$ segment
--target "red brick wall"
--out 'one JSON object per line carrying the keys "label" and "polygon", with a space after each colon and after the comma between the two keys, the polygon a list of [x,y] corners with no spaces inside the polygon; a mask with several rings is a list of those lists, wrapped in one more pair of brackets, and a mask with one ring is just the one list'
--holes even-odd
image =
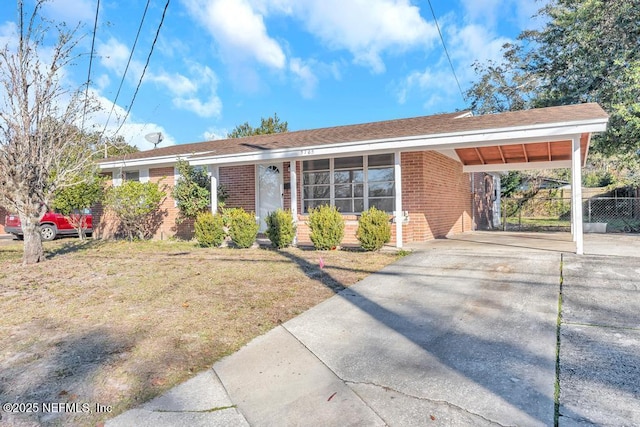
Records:
{"label": "red brick wall", "polygon": [[225,202],[225,206],[230,208],[239,207],[244,209],[249,212],[256,212],[255,199],[255,189],[256,185],[255,176],[255,165],[246,165],[244,166],[219,167],[219,183],[225,187],[229,196]]}
{"label": "red brick wall", "polygon": [[463,173],[461,164],[439,153],[430,151],[403,153],[401,162],[402,168],[403,210],[409,211],[410,220],[403,241],[423,241],[472,230],[471,217],[471,202],[470,179],[469,174]]}
{"label": "red brick wall", "polygon": [[[470,183],[470,175],[462,172],[462,164],[436,152],[418,152],[403,153],[401,159],[402,173],[403,205],[402,210],[409,212],[409,222],[403,225],[403,242],[423,241],[472,230],[472,215]],[[250,212],[255,212],[255,165],[245,165],[219,168],[219,183],[224,185],[229,195],[226,201],[226,207],[241,207]],[[155,232],[155,238],[166,238],[176,235],[183,238],[191,238],[193,234],[193,224],[189,222],[177,226],[176,221],[178,210],[170,194],[174,181],[173,167],[150,169],[149,174],[151,182],[160,182],[167,185],[167,197],[161,207],[162,223]],[[302,198],[302,185],[301,162],[297,162],[298,188],[298,243],[303,244],[310,244],[309,231],[306,221],[309,217],[301,212]],[[347,245],[356,244],[357,215],[345,216],[346,224],[343,244]],[[117,225],[113,221],[96,210],[101,237],[112,237]],[[284,209],[291,209],[291,190],[284,189]],[[289,163],[283,164],[283,181],[285,185],[290,182]],[[395,244],[395,224],[391,223],[392,244]]]}
{"label": "red brick wall", "polygon": [[[462,172],[462,165],[454,160],[435,152],[426,151],[402,153],[401,158],[403,198],[402,210],[409,212],[409,222],[403,225],[403,242],[424,241],[472,230],[471,215],[471,206],[470,175]],[[345,236],[342,244],[358,244],[355,234],[357,229],[357,215],[345,216]],[[308,216],[299,214],[298,219],[298,241],[302,244],[311,244],[309,237],[310,232],[306,223]],[[391,222],[392,244],[396,243],[396,224]],[[298,192],[302,185],[300,177],[299,182]]]}

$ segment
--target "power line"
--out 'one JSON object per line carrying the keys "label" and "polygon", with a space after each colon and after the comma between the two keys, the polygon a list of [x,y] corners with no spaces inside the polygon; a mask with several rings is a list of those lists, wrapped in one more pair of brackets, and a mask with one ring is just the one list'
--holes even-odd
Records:
{"label": "power line", "polygon": [[440,39],[442,44],[452,72],[457,85],[463,99],[466,103],[466,98],[460,84],[457,76],[451,59],[447,48],[440,28],[437,19],[432,5],[431,0],[428,0],[428,4],[429,4],[434,21],[439,34]]}
{"label": "power line", "polygon": [[155,37],[152,43],[151,48],[141,75],[137,85],[131,102],[128,108],[124,118],[122,122],[116,131],[115,134],[119,132],[129,115],[135,100],[143,79],[150,61],[153,51],[158,39],[161,28],[163,24],[168,7],[170,3],[170,0],[167,0],[163,12],[161,19],[156,32]]}
{"label": "power line", "polygon": [[88,99],[88,94],[91,77],[92,63],[94,54],[95,46],[95,40],[96,36],[100,5],[100,0],[97,0],[97,4],[95,17],[92,37],[92,41],[89,62],[88,73],[85,92],[85,100],[82,119],[81,129],[84,129],[84,125],[86,114],[87,105]]}
{"label": "power line", "polygon": [[117,92],[110,111],[104,126],[103,134],[105,132],[109,122],[118,100],[127,73],[138,41],[145,19],[149,6],[151,0],[147,0],[147,1],[140,24],[126,65],[126,66],[119,85]]}

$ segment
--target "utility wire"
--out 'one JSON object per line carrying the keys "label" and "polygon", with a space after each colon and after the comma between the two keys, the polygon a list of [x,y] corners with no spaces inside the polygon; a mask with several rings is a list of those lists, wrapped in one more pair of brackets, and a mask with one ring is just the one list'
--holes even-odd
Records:
{"label": "utility wire", "polygon": [[121,129],[129,115],[135,100],[148,66],[153,52],[159,36],[160,31],[164,21],[168,7],[170,3],[170,0],[167,0],[163,12],[160,23],[159,24],[148,56],[143,70],[137,85],[131,102],[128,108],[125,116],[122,122],[114,134],[117,134]]}
{"label": "utility wire", "polygon": [[81,125],[81,129],[84,129],[84,125],[88,100],[88,94],[91,78],[92,63],[94,54],[95,46],[95,40],[96,36],[100,5],[100,0],[97,0],[97,4],[94,23],[91,48],[89,62],[88,73],[85,91],[85,100]]}
{"label": "utility wire", "polygon": [[466,98],[460,84],[457,76],[451,59],[447,48],[438,22],[432,5],[431,0],[427,0],[430,7],[435,24],[438,31],[441,42],[455,80],[462,97],[462,98],[466,103]]}
{"label": "utility wire", "polygon": [[106,131],[109,122],[116,105],[127,73],[138,41],[145,19],[149,6],[151,0],[147,0],[147,1],[140,24],[126,65],[126,66],[119,85],[117,92],[110,111],[105,124],[102,134]]}

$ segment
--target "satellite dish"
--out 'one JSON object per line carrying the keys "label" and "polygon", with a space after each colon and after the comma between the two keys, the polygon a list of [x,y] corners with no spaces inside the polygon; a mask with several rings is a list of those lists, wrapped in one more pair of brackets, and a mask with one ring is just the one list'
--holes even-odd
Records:
{"label": "satellite dish", "polygon": [[160,132],[155,132],[145,135],[145,139],[153,144],[154,144],[154,149],[162,142],[163,138],[162,133]]}

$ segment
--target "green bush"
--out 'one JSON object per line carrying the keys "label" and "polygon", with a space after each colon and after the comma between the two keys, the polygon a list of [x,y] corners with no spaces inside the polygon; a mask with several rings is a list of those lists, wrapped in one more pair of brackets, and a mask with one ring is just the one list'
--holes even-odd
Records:
{"label": "green bush", "polygon": [[344,219],[335,206],[322,205],[314,209],[309,209],[309,216],[310,238],[316,249],[323,250],[333,249],[339,246],[344,236]]}
{"label": "green bush", "polygon": [[234,208],[230,209],[225,209],[224,214],[230,238],[237,247],[242,248],[248,248],[252,246],[256,239],[259,227],[256,221],[254,213],[250,213],[241,208]]}
{"label": "green bush", "polygon": [[366,211],[362,212],[358,222],[358,227],[356,236],[360,243],[362,248],[368,251],[375,251],[381,249],[383,245],[389,242],[391,237],[391,229],[389,221],[389,217],[387,213],[372,207]]}
{"label": "green bush", "polygon": [[196,220],[194,225],[195,229],[195,236],[200,246],[207,247],[217,247],[221,245],[226,235],[224,230],[223,219],[221,215],[214,215],[210,212],[205,212],[197,215]]}
{"label": "green bush", "polygon": [[105,205],[114,212],[120,222],[120,226],[124,234],[131,240],[135,238],[143,240],[152,237],[158,229],[162,221],[163,214],[160,209],[162,203],[166,195],[164,188],[160,187],[159,183],[149,182],[143,183],[136,181],[124,181],[121,186],[110,187],[107,191],[105,198]]}
{"label": "green bush", "polygon": [[279,249],[284,248],[291,245],[295,236],[295,230],[296,230],[291,212],[280,209],[269,213],[265,220],[267,227],[266,234],[270,240],[273,246]]}

